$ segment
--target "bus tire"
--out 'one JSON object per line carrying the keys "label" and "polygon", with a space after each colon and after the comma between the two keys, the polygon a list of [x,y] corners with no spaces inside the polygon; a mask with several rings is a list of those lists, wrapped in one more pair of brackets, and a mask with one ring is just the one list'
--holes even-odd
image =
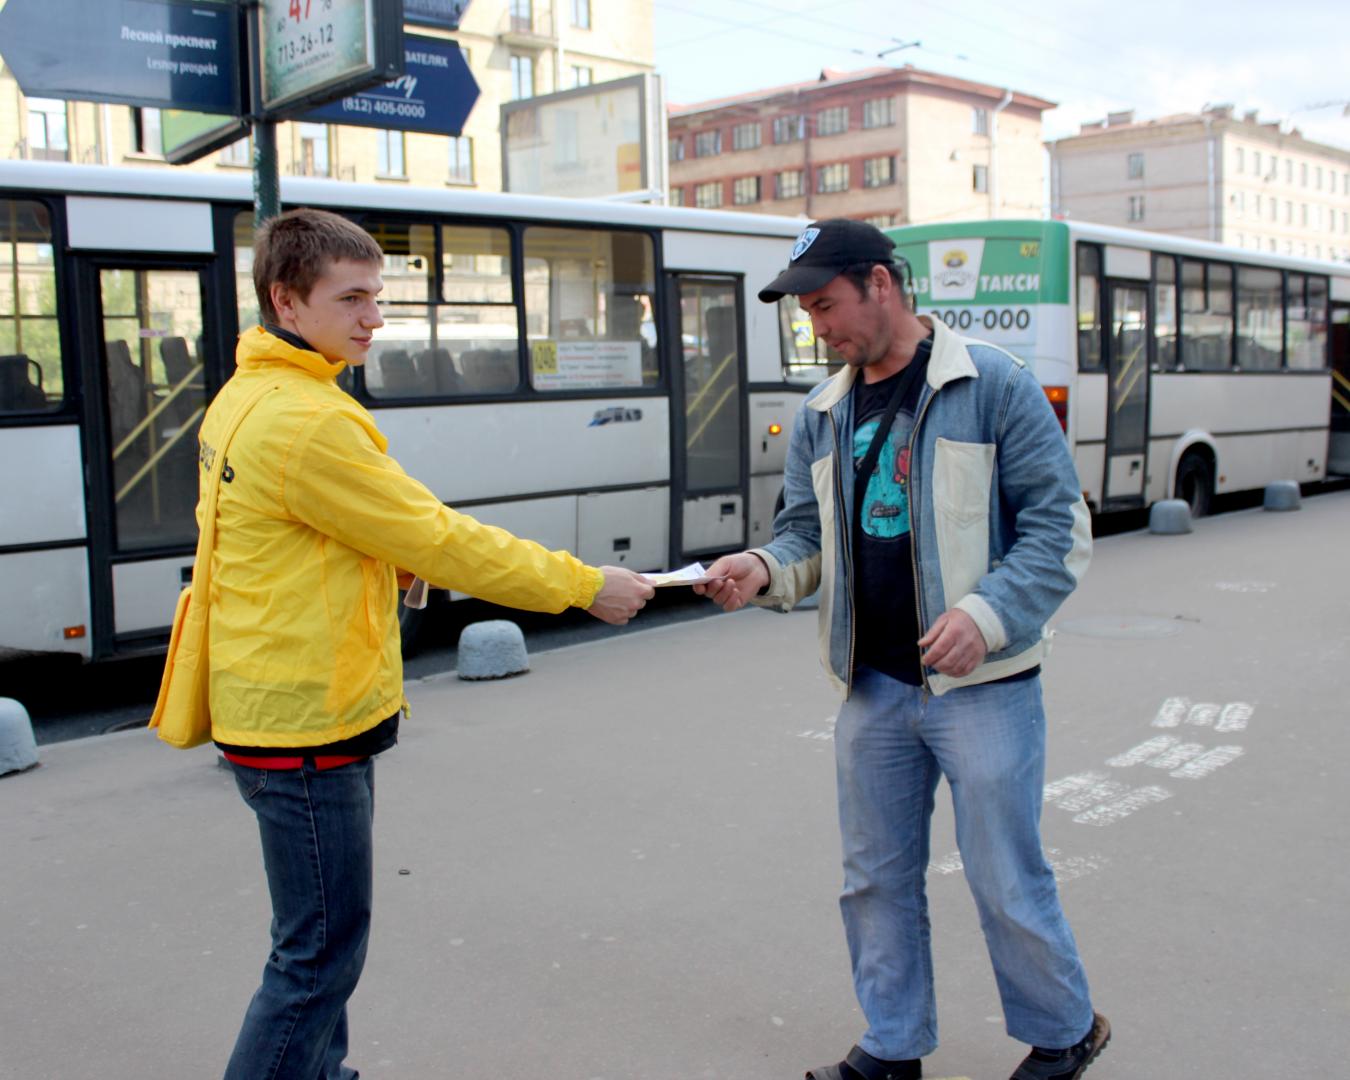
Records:
{"label": "bus tire", "polygon": [[1177,470],[1175,488],[1176,497],[1187,502],[1192,520],[1208,515],[1214,490],[1213,467],[1204,457],[1197,453],[1187,453],[1182,457]]}

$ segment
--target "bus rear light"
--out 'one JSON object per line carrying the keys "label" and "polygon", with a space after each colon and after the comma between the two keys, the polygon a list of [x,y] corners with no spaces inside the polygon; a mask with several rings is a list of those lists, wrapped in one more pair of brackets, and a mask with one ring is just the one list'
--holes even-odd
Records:
{"label": "bus rear light", "polygon": [[768,428],[768,435],[775,436],[782,434],[782,426],[777,423],[771,423]]}
{"label": "bus rear light", "polygon": [[83,639],[86,635],[86,627],[83,625],[76,625],[63,628],[63,638],[66,640]]}
{"label": "bus rear light", "polygon": [[1067,386],[1045,386],[1044,391],[1050,403],[1063,431],[1067,434],[1068,403],[1069,391]]}

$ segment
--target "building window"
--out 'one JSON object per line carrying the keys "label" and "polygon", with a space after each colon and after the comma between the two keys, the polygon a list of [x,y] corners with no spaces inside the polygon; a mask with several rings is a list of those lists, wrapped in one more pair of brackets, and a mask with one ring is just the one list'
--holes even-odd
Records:
{"label": "building window", "polygon": [[404,146],[404,135],[403,131],[381,130],[377,133],[377,176],[406,177]]}
{"label": "building window", "polygon": [[1300,178],[1301,186],[1306,187],[1308,186],[1309,174],[1309,168],[1308,163],[1304,162],[1300,164]]}
{"label": "building window", "polygon": [[570,65],[571,88],[590,86],[593,84],[594,73],[592,67],[581,65]]}
{"label": "building window", "polygon": [[737,178],[733,183],[733,205],[749,205],[760,202],[761,192],[760,177],[756,176]]}
{"label": "building window", "polygon": [[863,129],[869,129],[894,125],[894,98],[887,97],[865,101],[863,107]]}
{"label": "building window", "polygon": [[1287,157],[1284,162],[1285,172],[1285,181],[1288,185],[1293,183],[1293,161]]}
{"label": "building window", "polygon": [[777,173],[775,177],[775,198],[782,199],[801,197],[805,193],[804,174],[803,170],[791,170]]}
{"label": "building window", "polygon": [[982,136],[987,136],[989,132],[989,115],[987,109],[979,107],[972,107],[972,130],[974,134]]}
{"label": "building window", "polygon": [[591,17],[590,0],[571,0],[570,15],[571,26],[582,29],[591,29]]}
{"label": "building window", "polygon": [[512,30],[518,32],[529,32],[533,31],[532,6],[532,0],[510,0],[510,17]]}
{"label": "building window", "polygon": [[685,160],[685,139],[681,136],[677,136],[669,139],[669,158],[671,162],[676,162]]}
{"label": "building window", "polygon": [[1242,216],[1245,208],[1245,194],[1241,191],[1233,192],[1232,199],[1235,209],[1236,216]]}
{"label": "building window", "polygon": [[682,208],[685,204],[684,191],[684,187],[673,187],[670,192],[669,205]]}
{"label": "building window", "polygon": [[[1271,222],[1277,221],[1278,200],[1273,197],[1269,199],[1268,213],[1268,217]],[[1286,220],[1292,223],[1292,203],[1286,200]]]}
{"label": "building window", "polygon": [[863,188],[873,188],[887,186],[893,183],[895,179],[895,156],[883,156],[864,160],[863,166]]}
{"label": "building window", "polygon": [[816,135],[825,136],[845,133],[848,129],[848,106],[838,106],[819,111],[816,116]]}
{"label": "building window", "polygon": [[331,175],[330,147],[328,125],[301,122],[297,126],[300,143],[300,159],[294,163],[293,171],[296,175],[326,177]]}
{"label": "building window", "polygon": [[720,180],[707,183],[696,185],[694,190],[695,200],[695,206],[702,208],[717,208],[723,206],[723,185]]}
{"label": "building window", "polygon": [[1144,157],[1142,153],[1130,153],[1127,158],[1127,175],[1129,179],[1142,179],[1144,175]]}
{"label": "building window", "polygon": [[759,148],[761,144],[761,136],[762,128],[760,123],[756,121],[737,125],[733,129],[733,149],[738,151]]}
{"label": "building window", "polygon": [[155,108],[131,108],[133,148],[135,153],[159,157],[163,156],[163,146],[160,110]]}
{"label": "building window", "polygon": [[1245,171],[1245,152],[1243,147],[1237,147],[1235,152],[1236,154],[1236,170],[1239,174]]}
{"label": "building window", "polygon": [[801,115],[783,115],[775,118],[773,122],[773,140],[775,144],[789,143],[803,139],[805,135],[805,117]]}
{"label": "building window", "polygon": [[817,180],[816,189],[818,193],[835,193],[849,190],[849,165],[846,161],[823,166],[817,169]]}
{"label": "building window", "polygon": [[972,172],[972,190],[978,193],[988,193],[988,169],[986,165],[973,165]]}
{"label": "building window", "polygon": [[863,219],[868,224],[880,229],[888,228],[895,225],[896,215],[892,213],[869,216]]}
{"label": "building window", "polygon": [[28,143],[29,157],[33,159],[62,161],[69,160],[69,147],[67,129],[67,106],[64,100],[31,97],[26,99],[28,111]]}
{"label": "building window", "polygon": [[449,138],[448,173],[448,182],[455,184],[470,185],[474,184],[474,159],[472,137],[466,136],[459,136]]}
{"label": "building window", "polygon": [[530,56],[518,54],[512,54],[510,58],[511,87],[512,99],[516,100],[532,97],[535,91],[534,58]]}
{"label": "building window", "polygon": [[220,151],[219,164],[232,167],[250,167],[252,163],[252,150],[251,137],[246,136],[227,146]]}
{"label": "building window", "polygon": [[722,134],[721,129],[697,133],[694,142],[695,156],[700,158],[720,154],[722,145]]}
{"label": "building window", "polygon": [[1322,187],[1323,175],[1323,171],[1321,166],[1317,166],[1315,169],[1315,189],[1320,191]]}
{"label": "building window", "polygon": [[1129,196],[1128,213],[1128,220],[1131,222],[1139,222],[1144,220],[1145,208],[1145,201],[1143,195]]}

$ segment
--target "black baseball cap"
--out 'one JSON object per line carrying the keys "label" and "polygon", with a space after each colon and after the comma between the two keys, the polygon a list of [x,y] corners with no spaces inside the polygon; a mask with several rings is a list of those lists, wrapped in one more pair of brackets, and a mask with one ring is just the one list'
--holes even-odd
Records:
{"label": "black baseball cap", "polygon": [[836,218],[813,222],[798,237],[793,248],[789,266],[757,294],[761,302],[774,303],[786,295],[801,295],[822,288],[846,268],[859,264],[892,264],[894,260],[894,242],[873,225],[850,219]]}

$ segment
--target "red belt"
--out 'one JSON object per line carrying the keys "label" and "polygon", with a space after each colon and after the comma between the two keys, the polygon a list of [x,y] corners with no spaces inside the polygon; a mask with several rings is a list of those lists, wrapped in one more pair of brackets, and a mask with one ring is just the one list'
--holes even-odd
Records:
{"label": "red belt", "polygon": [[222,755],[228,760],[237,764],[260,769],[289,770],[302,768],[306,761],[311,761],[316,769],[321,771],[362,761],[369,755],[270,756],[262,757],[246,756],[222,751]]}

